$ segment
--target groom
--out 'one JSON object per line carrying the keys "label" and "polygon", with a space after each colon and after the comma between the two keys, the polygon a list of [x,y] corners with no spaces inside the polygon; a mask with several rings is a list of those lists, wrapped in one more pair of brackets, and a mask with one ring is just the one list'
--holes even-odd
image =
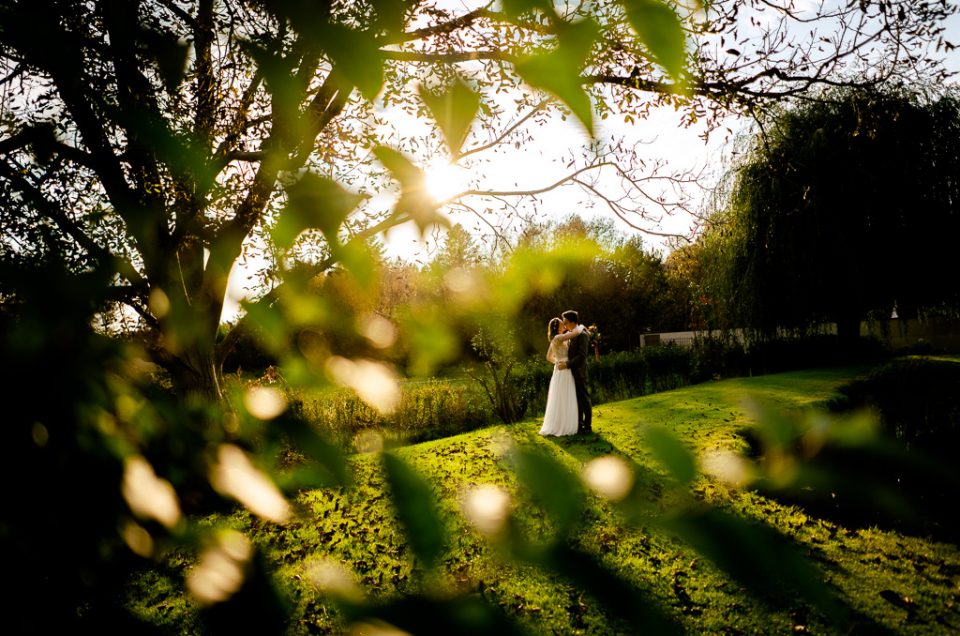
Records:
{"label": "groom", "polygon": [[[587,434],[592,433],[592,407],[587,387],[588,379],[587,363],[589,347],[589,337],[585,329],[570,341],[567,363],[560,362],[559,369],[569,368],[573,375],[578,406],[578,434]],[[567,330],[575,329],[579,323],[579,317],[577,311],[569,310],[562,314],[563,327]]]}

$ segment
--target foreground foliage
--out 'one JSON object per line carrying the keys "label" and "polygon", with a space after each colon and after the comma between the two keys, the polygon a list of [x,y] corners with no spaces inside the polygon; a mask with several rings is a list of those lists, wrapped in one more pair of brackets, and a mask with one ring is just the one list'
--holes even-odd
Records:
{"label": "foreground foliage", "polygon": [[[382,619],[415,633],[444,624],[483,632],[493,622],[507,632],[612,634],[633,632],[639,624],[688,633],[949,633],[960,627],[955,591],[960,575],[960,553],[956,546],[905,533],[893,527],[861,526],[828,514],[815,514],[771,495],[736,488],[752,470],[768,478],[776,473],[757,464],[726,464],[721,460],[748,449],[741,433],[752,424],[745,396],[764,401],[769,413],[821,404],[855,373],[841,370],[800,372],[698,385],[597,408],[594,437],[546,439],[536,436],[536,423],[496,427],[381,454],[358,455],[351,459],[356,485],[350,490],[305,490],[297,499],[298,516],[284,527],[262,522],[244,512],[208,518],[203,523],[222,523],[246,533],[276,572],[274,582],[295,607],[290,633],[337,633],[353,620],[363,623]],[[178,552],[136,578],[127,602],[141,616],[173,633],[193,632],[206,622],[196,604],[180,590],[180,569],[194,564],[195,556]],[[629,495],[617,502],[589,493],[574,475],[610,456],[624,460],[635,480]],[[483,518],[470,504],[477,492],[502,492],[510,499],[504,516]],[[436,501],[411,519],[408,504],[390,505],[391,494],[415,492],[423,484],[425,501]],[[697,460],[687,465],[673,442],[678,438]],[[759,428],[760,437],[786,427]],[[433,517],[441,521],[439,530],[429,525]],[[776,455],[767,447],[767,462]]]}

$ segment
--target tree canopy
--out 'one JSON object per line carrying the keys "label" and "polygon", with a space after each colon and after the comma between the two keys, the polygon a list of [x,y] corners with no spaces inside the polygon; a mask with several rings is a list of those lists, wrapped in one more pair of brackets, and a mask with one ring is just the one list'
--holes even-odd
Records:
{"label": "tree canopy", "polygon": [[803,329],[825,322],[836,322],[841,333],[857,336],[860,322],[868,317],[889,318],[894,308],[902,318],[916,317],[918,311],[960,307],[960,289],[953,276],[952,238],[960,228],[957,173],[960,168],[960,103],[953,92],[929,95],[888,88],[888,90],[830,90],[820,100],[786,108],[770,118],[750,142],[747,154],[734,169],[729,194],[715,225],[703,240],[705,257],[717,264],[710,295],[723,306],[728,322],[770,333],[780,328]]}
{"label": "tree canopy", "polygon": [[[731,108],[751,107],[829,82],[867,83],[929,71],[931,46],[943,47],[941,21],[951,10],[938,2],[851,3],[806,16],[770,2],[731,0],[675,10],[657,0],[564,4],[517,0],[453,10],[429,1],[317,2],[293,0],[162,0],[96,3],[42,0],[4,3],[0,11],[0,58],[6,95],[0,137],[0,188],[4,190],[2,257],[5,262],[55,258],[74,271],[104,270],[112,281],[105,299],[124,304],[142,320],[152,358],[170,372],[179,391],[221,395],[220,368],[236,337],[216,338],[230,268],[247,250],[270,249],[277,265],[263,309],[247,314],[274,327],[312,312],[315,320],[325,312],[298,307],[296,288],[339,261],[355,274],[358,284],[375,285],[365,241],[398,223],[413,222],[421,229],[447,221],[422,188],[422,151],[445,151],[454,161],[520,133],[517,125],[562,107],[592,132],[596,114],[641,117],[657,104],[675,103],[691,120]],[[431,133],[411,140],[389,131],[383,108],[393,108],[432,124]],[[797,48],[793,30],[777,31],[775,24],[840,29],[843,35]],[[475,210],[466,199],[491,194],[480,189],[445,203]],[[754,37],[743,36],[742,17],[750,16]],[[388,207],[376,207],[377,194],[392,193]],[[775,21],[756,22],[760,12],[773,12]],[[638,185],[637,175],[620,171],[627,184]],[[571,180],[602,162],[574,169]],[[630,208],[610,205],[621,216]]]}

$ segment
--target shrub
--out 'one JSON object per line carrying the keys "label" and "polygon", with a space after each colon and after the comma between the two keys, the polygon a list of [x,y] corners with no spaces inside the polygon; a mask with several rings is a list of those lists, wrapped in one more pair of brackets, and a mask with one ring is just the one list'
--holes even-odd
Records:
{"label": "shrub", "polygon": [[703,338],[698,338],[693,345],[693,357],[691,373],[693,383],[716,379],[748,375],[751,371],[746,347],[736,339],[723,333],[717,335]]}
{"label": "shrub", "polygon": [[840,388],[842,398],[833,403],[837,409],[872,408],[878,413],[881,426],[887,434],[903,443],[909,449],[919,449],[951,460],[960,439],[960,361],[915,357],[893,360],[872,371],[867,375]]}
{"label": "shrub", "polygon": [[488,399],[493,410],[502,422],[509,424],[522,420],[527,410],[529,397],[523,389],[525,385],[514,381],[517,375],[516,370],[520,364],[516,354],[514,333],[511,329],[499,330],[488,330],[480,329],[471,340],[471,345],[480,360],[480,365],[467,367],[466,372],[481,388]]}
{"label": "shrub", "polygon": [[[842,412],[870,409],[876,414],[884,441],[873,453],[855,452],[848,448],[835,448],[829,453],[821,453],[818,466],[836,471],[845,476],[840,482],[849,492],[843,493],[834,488],[813,489],[804,494],[817,513],[827,514],[845,523],[866,526],[877,524],[889,525],[906,532],[936,535],[944,540],[956,541],[960,532],[954,521],[955,489],[949,486],[960,481],[960,474],[955,467],[955,450],[960,440],[960,361],[923,358],[905,358],[892,361],[841,387],[840,396],[829,403],[832,410]],[[886,492],[886,505],[895,507],[895,514],[884,516],[873,502],[864,500],[864,493]]]}

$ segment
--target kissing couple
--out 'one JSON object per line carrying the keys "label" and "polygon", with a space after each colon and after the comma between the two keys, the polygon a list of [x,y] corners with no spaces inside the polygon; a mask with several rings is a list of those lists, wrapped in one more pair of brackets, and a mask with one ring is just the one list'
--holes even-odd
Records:
{"label": "kissing couple", "polygon": [[572,309],[562,313],[561,318],[552,318],[548,324],[548,338],[550,342],[546,358],[550,362],[555,364],[549,387],[544,419],[540,434],[558,436],[592,433],[592,407],[589,395],[587,363],[589,347],[589,337],[584,326],[580,323],[578,313]]}

